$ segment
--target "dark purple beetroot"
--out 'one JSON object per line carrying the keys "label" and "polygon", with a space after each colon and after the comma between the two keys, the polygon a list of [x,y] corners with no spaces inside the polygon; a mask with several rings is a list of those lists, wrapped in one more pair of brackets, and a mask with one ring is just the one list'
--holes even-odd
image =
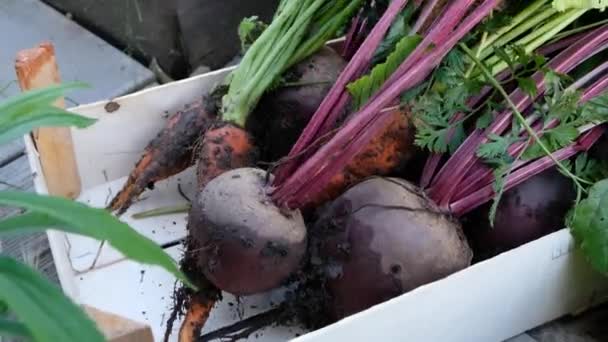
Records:
{"label": "dark purple beetroot", "polygon": [[273,161],[287,155],[303,130],[337,79],[346,64],[343,58],[331,48],[325,47],[292,68],[284,75],[289,83],[302,85],[283,86],[264,95],[248,123],[248,128],[255,136],[259,146],[264,147],[263,160]]}
{"label": "dark purple beetroot", "polygon": [[278,287],[293,272],[299,267],[307,247],[306,228],[300,211],[281,210],[273,205],[266,193],[266,172],[252,168],[241,168],[224,173],[210,181],[198,195],[192,206],[189,219],[189,233],[199,247],[197,259],[198,267],[213,284],[222,290],[238,295],[244,295],[262,292]]}
{"label": "dark purple beetroot", "polygon": [[467,267],[471,261],[472,253],[458,223],[440,212],[415,186],[401,179],[374,177],[354,186],[323,209],[314,229],[314,235],[319,237],[318,252],[322,261],[326,263],[327,279],[327,290],[332,298],[331,313],[338,319],[351,315],[428,283],[435,281]]}
{"label": "dark purple beetroot", "polygon": [[601,137],[593,146],[590,150],[589,155],[594,158],[599,160],[608,161],[608,136],[605,132]]}
{"label": "dark purple beetroot", "polygon": [[572,206],[576,197],[576,193],[572,181],[554,169],[550,169],[530,179],[518,186],[504,193],[498,206],[493,229],[488,218],[490,204],[485,205],[472,213],[466,220],[465,227],[477,257],[482,258],[491,257],[542,237],[564,227],[564,218],[567,212]]}

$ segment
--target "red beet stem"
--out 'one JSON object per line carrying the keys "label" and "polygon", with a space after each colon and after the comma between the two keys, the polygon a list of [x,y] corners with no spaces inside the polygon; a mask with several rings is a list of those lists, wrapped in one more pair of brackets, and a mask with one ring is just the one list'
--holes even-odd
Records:
{"label": "red beet stem", "polygon": [[[492,189],[492,183],[494,179],[491,169],[487,168],[486,173],[475,175],[478,177],[475,186],[466,186],[455,198],[449,208],[463,214],[472,210],[491,199],[493,195],[488,195],[488,189]],[[593,128],[575,143],[553,154],[560,161],[571,157],[578,152],[587,150],[594,144],[605,129],[605,126],[598,126]],[[608,88],[608,75],[607,75],[586,88],[582,95],[579,103],[583,104],[604,93]],[[522,168],[522,166],[529,162],[522,161],[516,162],[513,167],[514,170],[531,168],[534,172],[522,174],[531,177],[539,173],[534,173],[537,167],[542,166],[546,166],[546,161],[554,162],[547,156],[538,160],[546,160],[543,162],[535,161]],[[510,151],[510,156],[517,156],[526,145],[520,142],[510,146],[510,148],[517,146]],[[536,131],[540,133],[542,130],[554,127],[559,123],[555,120],[551,120],[545,128],[537,127]],[[589,73],[603,67],[601,65]],[[467,184],[465,180],[462,184]]]}
{"label": "red beet stem", "polygon": [[[539,159],[511,173],[505,183],[505,191],[507,191],[540,173],[549,169],[555,165],[554,161],[547,156]],[[453,203],[449,206],[451,213],[458,217],[463,215],[473,210],[482,204],[492,199],[494,195],[493,187],[490,183],[472,194],[464,198]],[[559,161],[562,161],[570,158],[582,151],[586,151],[605,133],[605,126],[596,126],[576,142],[553,153],[554,158]]]}
{"label": "red beet stem", "polygon": [[326,133],[322,129],[328,127],[333,127],[337,118],[346,105],[350,96],[347,90],[346,86],[361,75],[369,66],[376,50],[396,17],[403,9],[409,0],[394,0],[390,5],[382,17],[365,40],[339,77],[317,110],[293,147],[288,156],[288,161],[282,164],[277,171],[275,180],[272,184],[276,186],[283,183],[294,171],[298,166],[299,157],[313,142]]}
{"label": "red beet stem", "polygon": [[[429,196],[439,204],[444,207],[448,205],[471,168],[478,160],[476,152],[480,145],[487,142],[487,137],[491,134],[502,135],[510,125],[513,115],[512,110],[506,110],[498,116],[489,128],[482,134],[476,134],[469,136],[449,160],[445,164],[439,172],[428,192]],[[584,61],[599,48],[603,46],[608,38],[608,24],[589,32],[586,36],[562,52],[549,63],[549,67],[556,72],[566,73]],[[509,96],[521,113],[532,104],[534,100],[519,88]],[[544,75],[539,71],[533,76],[538,92],[537,97],[545,92]]]}
{"label": "red beet stem", "polygon": [[[414,51],[404,62],[399,69],[403,69],[403,65],[410,65],[409,69],[397,71],[402,75],[398,79],[385,83],[383,89],[346,123],[331,140],[313,155],[290,177],[273,194],[273,198],[280,205],[286,205],[290,207],[298,207],[305,204],[312,195],[322,191],[333,175],[343,169],[347,164],[386,124],[390,116],[380,111],[398,97],[402,93],[423,81],[457,43],[465,35],[498,5],[499,0],[486,0],[478,7],[454,30],[460,20],[459,13],[465,14],[472,0],[455,1],[444,13],[444,14],[421,44],[427,44],[427,48],[434,38],[440,38],[440,34],[448,36],[444,43],[436,46],[431,50],[425,49],[420,52]],[[391,79],[395,77],[396,72]]]}
{"label": "red beet stem", "polygon": [[[467,176],[462,182],[463,187],[460,187],[458,192],[454,197],[455,201],[469,195],[482,185],[490,184],[493,180],[492,169],[478,161],[474,167],[468,172]],[[599,76],[608,70],[608,61],[592,69],[593,70],[577,80],[568,88],[574,90],[578,89]],[[603,79],[588,87],[582,94],[580,102],[582,104],[597,96],[605,90],[607,79]],[[556,127],[560,120],[554,119],[543,125],[540,123],[533,127],[540,137],[543,131]],[[527,142],[519,141],[509,147],[509,154],[513,157],[517,156],[525,146]],[[528,132],[523,132],[522,136],[526,136]]]}
{"label": "red beet stem", "polygon": [[585,36],[589,32],[580,32],[580,33],[570,36],[564,38],[555,42],[546,45],[536,50],[536,53],[547,56],[568,47],[578,41]]}
{"label": "red beet stem", "polygon": [[354,54],[354,53],[358,47],[357,42],[359,39],[359,35],[361,31],[365,26],[365,19],[361,19],[363,18],[360,12],[352,21],[351,25],[347,33],[342,50],[342,56],[346,59],[350,59]]}
{"label": "red beet stem", "polygon": [[440,0],[430,0],[428,1],[427,1],[415,23],[413,27],[413,31],[416,32],[421,35],[425,33],[420,31],[422,27],[426,24],[432,14],[435,7],[436,7]]}

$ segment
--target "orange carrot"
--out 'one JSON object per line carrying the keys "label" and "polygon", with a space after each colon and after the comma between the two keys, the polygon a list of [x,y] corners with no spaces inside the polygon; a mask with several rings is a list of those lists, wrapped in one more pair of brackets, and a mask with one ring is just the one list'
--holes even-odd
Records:
{"label": "orange carrot", "polygon": [[190,298],[191,301],[189,307],[179,331],[178,340],[180,342],[195,342],[200,335],[201,331],[205,324],[215,303],[215,300],[208,298],[197,293]]}
{"label": "orange carrot", "polygon": [[187,108],[174,114],[168,119],[165,127],[148,145],[145,149],[143,155],[136,165],[123,188],[113,199],[108,208],[120,214],[124,213],[146,188],[152,188],[156,182],[163,180],[180,172],[194,164],[194,146],[197,140],[209,124],[212,117],[211,111],[206,108],[204,104],[199,102],[191,105]]}
{"label": "orange carrot", "polygon": [[323,192],[316,195],[305,208],[314,208],[330,200],[334,199],[344,192],[347,188],[358,183],[368,177],[376,175],[379,176],[388,175],[402,169],[409,160],[413,157],[415,150],[413,147],[414,135],[414,131],[410,124],[409,112],[401,110],[395,110],[392,115],[392,119],[387,125],[367,146],[364,150],[357,154],[345,168],[339,173],[334,176]]}
{"label": "orange carrot", "polygon": [[232,169],[254,165],[257,160],[258,153],[251,136],[246,130],[230,123],[224,122],[214,124],[209,130],[205,132],[202,140],[198,160],[197,177],[200,190],[210,181],[221,174]]}

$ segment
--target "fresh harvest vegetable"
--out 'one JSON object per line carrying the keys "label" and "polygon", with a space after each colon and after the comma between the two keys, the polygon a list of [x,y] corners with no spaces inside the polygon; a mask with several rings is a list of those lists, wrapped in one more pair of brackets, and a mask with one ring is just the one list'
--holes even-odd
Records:
{"label": "fresh harvest vegetable", "polygon": [[190,231],[198,245],[204,246],[204,252],[198,254],[197,264],[208,279],[222,289],[233,294],[242,295],[266,291],[279,286],[299,265],[306,250],[306,229],[303,218],[299,211],[281,210],[272,204],[264,188],[269,180],[264,171],[253,168],[242,168],[229,171],[210,181],[198,196],[192,207],[189,220],[190,227],[206,227]]}
{"label": "fresh harvest vegetable", "polygon": [[[241,63],[230,76],[228,92],[222,99],[221,118],[226,124],[218,124],[219,132],[209,131],[201,143],[201,153],[198,169],[199,188],[201,189],[195,203],[211,206],[217,199],[207,193],[208,181],[233,167],[248,166],[241,163],[251,161],[252,143],[244,128],[250,115],[264,93],[279,80],[280,75],[297,63],[321,48],[324,44],[360,5],[360,1],[349,1],[307,0],[305,1],[283,1],[273,21],[250,46]],[[190,211],[188,228],[191,236],[205,240],[214,234],[214,222],[220,225],[230,221],[223,220],[238,219],[241,225],[240,232],[252,239],[258,234],[262,236],[267,234],[265,225],[256,223],[253,216],[247,217],[235,215],[233,207],[220,203],[216,208],[221,212],[212,212],[198,205],[194,205]],[[211,273],[208,264],[202,263],[202,270],[216,286],[226,290],[249,294],[267,289],[268,284],[274,284],[296,269],[299,260],[297,250],[291,258],[267,259],[274,262],[277,276],[266,279],[269,283],[244,282],[232,284],[220,275],[224,270],[221,264]],[[241,190],[250,189],[244,203],[252,206],[263,198],[265,185],[254,176],[241,175],[243,178],[222,178],[218,181],[228,186],[240,184]],[[269,226],[275,226],[273,218],[279,219],[280,209],[259,207],[260,215],[269,219]],[[203,260],[215,260],[214,250],[204,248],[198,252]],[[230,243],[231,239],[230,235],[214,235],[214,241],[219,246]],[[232,266],[245,261],[241,259],[235,259]],[[235,189],[223,189],[224,193],[228,194]],[[283,232],[277,227],[276,236],[280,236]],[[257,248],[266,248],[258,245],[258,241],[252,241]],[[244,249],[242,256],[249,256],[248,251]],[[264,171],[250,171],[246,173],[259,173]],[[247,188],[242,182],[251,182]],[[244,274],[245,277],[257,276]],[[292,213],[297,218],[298,213]]]}
{"label": "fresh harvest vegetable", "polygon": [[156,182],[177,174],[193,164],[195,159],[195,143],[200,136],[201,132],[205,130],[214,117],[213,111],[206,107],[204,99],[202,103],[195,103],[169,117],[164,128],[159,133],[146,147],[142,156],[129,176],[127,181],[122,190],[114,197],[109,206],[111,210],[121,214],[125,212],[133,202],[146,188],[153,187]]}
{"label": "fresh harvest vegetable", "polygon": [[324,209],[314,227],[315,233],[322,236],[318,249],[320,256],[327,264],[327,286],[332,295],[330,304],[333,315],[338,319],[358,312],[427,283],[434,281],[467,267],[472,259],[472,254],[458,222],[441,213],[437,207],[432,206],[416,186],[400,179],[375,177],[366,180],[351,188]]}
{"label": "fresh harvest vegetable", "polygon": [[[283,285],[291,275],[306,295],[316,287],[336,320],[469,266],[472,254],[457,219],[477,209],[471,217],[484,216],[466,228],[479,254],[501,252],[557,229],[566,210],[591,185],[592,163],[581,158],[605,131],[599,124],[608,120],[605,99],[608,82],[608,63],[590,59],[608,48],[608,26],[599,24],[577,31],[581,38],[573,42],[567,33],[553,41],[557,35],[583,16],[589,8],[576,8],[560,12],[547,0],[510,6],[498,0],[415,1],[395,0],[386,3],[386,11],[360,43],[356,32],[365,32],[363,11],[353,23],[346,45],[359,47],[324,97],[328,87],[297,104],[307,109],[292,118],[285,115],[285,104],[268,110],[262,96],[294,89],[280,89],[279,70],[270,67],[291,60],[276,44],[298,54],[297,44],[286,27],[316,15],[322,0],[296,5],[294,1],[282,1],[277,17],[249,47],[243,63],[231,76],[229,90],[222,102],[221,123],[215,123],[202,140],[199,167],[199,191],[190,211],[189,236],[196,249],[188,251],[193,272],[201,274],[216,287],[237,294],[253,294]],[[419,188],[398,178],[365,178],[408,171],[407,163],[416,149],[413,142],[431,152]],[[255,142],[271,160],[280,158],[275,175],[253,168],[229,169],[251,165],[256,155]],[[307,214],[317,207],[317,222],[307,231],[300,209]],[[190,306],[190,312],[201,312],[192,322],[199,328],[209,311]],[[273,151],[271,139],[279,137],[285,132],[281,151]],[[304,122],[308,123],[286,157],[282,158]],[[254,142],[244,125],[258,136],[268,136]],[[512,229],[513,219],[521,223],[521,230]],[[276,118],[284,119],[276,133]],[[203,302],[200,308],[210,308],[211,301]],[[537,189],[551,187],[541,195]],[[304,28],[297,39],[307,36]],[[311,258],[307,259],[307,238]],[[567,160],[579,155],[574,163]]]}
{"label": "fresh harvest vegetable", "polygon": [[[250,115],[262,97],[267,91],[280,84],[280,76],[296,65],[315,53],[330,39],[334,37],[336,33],[359,7],[364,0],[341,1],[328,4],[328,0],[308,0],[304,1],[284,1],[270,26],[266,26],[254,19],[246,19],[239,30],[246,53],[240,65],[228,78],[228,93],[222,98],[219,111],[204,125],[197,125],[192,118],[178,114],[180,125],[174,125],[172,120],[168,120],[168,125],[146,149],[142,158],[133,171],[125,187],[113,201],[110,209],[123,213],[145,188],[151,186],[157,181],[167,178],[194,164],[199,151],[190,152],[185,152],[190,146],[199,146],[199,150],[206,148],[197,144],[208,127],[217,125],[219,121],[231,122],[237,127],[244,129]],[[215,99],[206,99],[204,105],[211,108],[215,107]],[[289,112],[276,120],[292,116]],[[170,141],[165,137],[179,137]],[[184,151],[173,151],[178,148]]]}
{"label": "fresh harvest vegetable", "polygon": [[199,188],[203,188],[214,178],[232,169],[254,165],[258,157],[257,149],[250,134],[245,130],[230,123],[224,122],[220,122],[215,124],[206,131],[201,141],[201,147],[198,156],[199,161],[197,167],[197,179]]}
{"label": "fresh harvest vegetable", "polygon": [[308,200],[304,208],[315,208],[328,201],[335,199],[351,186],[358,183],[372,175],[387,175],[404,173],[411,164],[408,163],[416,152],[412,147],[414,139],[414,133],[413,128],[410,124],[410,114],[406,111],[397,108],[390,114],[391,118],[386,127],[379,132],[362,151],[357,154],[340,172],[334,175],[323,191],[316,194]]}
{"label": "fresh harvest vegetable", "polygon": [[474,211],[466,218],[466,229],[478,259],[487,258],[514,248],[549,234],[564,227],[564,217],[575,201],[576,197],[576,192],[571,180],[554,169],[550,169],[527,180],[521,184],[505,192],[497,208],[494,220],[491,224],[489,217],[490,204],[485,205]]}

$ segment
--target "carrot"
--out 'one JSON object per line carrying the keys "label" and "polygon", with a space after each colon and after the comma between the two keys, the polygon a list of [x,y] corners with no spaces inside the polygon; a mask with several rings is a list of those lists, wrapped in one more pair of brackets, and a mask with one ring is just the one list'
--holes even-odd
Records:
{"label": "carrot", "polygon": [[203,103],[199,102],[189,106],[189,107],[170,116],[164,128],[148,145],[145,149],[143,155],[130,174],[128,179],[122,190],[115,196],[107,208],[120,214],[125,212],[146,188],[152,188],[156,182],[163,180],[184,170],[195,163],[193,146],[200,135],[208,126],[212,116],[211,112]]}
{"label": "carrot", "polygon": [[401,170],[414,154],[413,144],[414,132],[410,124],[410,116],[408,112],[403,110],[395,110],[392,115],[391,119],[384,129],[373,138],[362,151],[357,154],[342,171],[334,175],[324,190],[315,194],[313,198],[305,207],[314,208],[328,201],[335,199],[348,188],[373,175],[389,175]]}
{"label": "carrot", "polygon": [[215,300],[207,298],[197,293],[190,298],[191,302],[179,331],[178,340],[180,342],[195,342],[200,335],[201,331],[205,324],[210,314],[212,308],[215,303]]}
{"label": "carrot", "polygon": [[198,287],[198,291],[195,292],[189,288],[183,286],[176,290],[174,294],[175,305],[172,313],[167,323],[164,339],[165,342],[168,341],[175,320],[179,312],[185,312],[184,319],[178,333],[178,342],[193,342],[197,340],[209,316],[211,311],[217,300],[221,298],[221,292],[199,272],[197,271],[196,260],[197,253],[201,247],[192,239],[185,240],[185,253],[183,258],[180,263],[181,269]]}
{"label": "carrot", "polygon": [[210,181],[221,174],[232,169],[254,165],[258,157],[258,151],[251,136],[246,130],[228,122],[218,122],[205,132],[201,143],[201,147],[198,156],[197,178],[200,190]]}

